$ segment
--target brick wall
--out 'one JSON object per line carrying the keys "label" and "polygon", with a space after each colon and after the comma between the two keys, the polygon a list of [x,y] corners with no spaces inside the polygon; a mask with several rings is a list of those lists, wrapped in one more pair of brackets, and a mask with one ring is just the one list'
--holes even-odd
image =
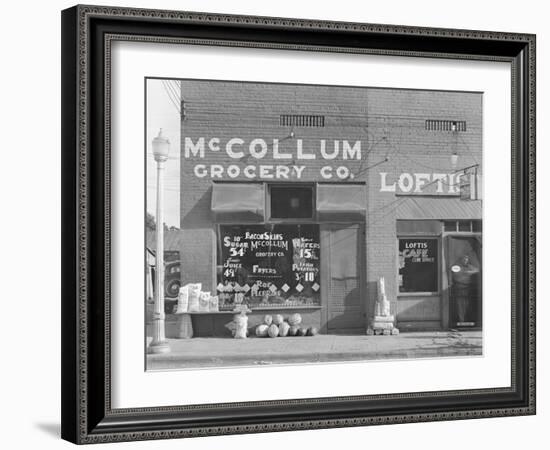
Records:
{"label": "brick wall", "polygon": [[[400,204],[407,201],[407,197],[397,196],[392,192],[380,192],[380,172],[387,173],[387,179],[393,183],[401,173],[453,173],[450,157],[455,150],[459,156],[458,168],[482,163],[481,134],[482,95],[478,93],[384,89],[369,89],[368,129],[374,146],[368,156],[368,165],[372,166],[388,158],[388,161],[374,167],[367,176],[368,188],[367,247],[366,251],[367,269],[368,310],[372,314],[376,298],[378,277],[384,276],[386,281],[386,293],[391,303],[392,314],[397,314],[397,258],[396,217]],[[424,130],[426,119],[467,121],[466,132],[454,133]]]}
{"label": "brick wall", "polygon": [[[453,171],[450,162],[451,153],[459,154],[459,168],[481,163],[482,94],[477,93],[341,87],[196,81],[182,81],[182,97],[185,103],[185,117],[182,121],[181,178],[182,282],[201,281],[205,290],[215,290],[215,225],[210,211],[212,181],[261,181],[272,182],[320,181],[367,182],[366,270],[367,312],[371,314],[376,298],[376,284],[378,277],[385,276],[387,293],[395,313],[397,261],[395,221],[397,209],[404,198],[393,192],[381,192],[381,173],[385,173],[386,183],[394,183],[402,173],[448,173]],[[282,114],[324,115],[324,127],[292,127],[279,125]],[[425,131],[425,121],[430,119],[466,121],[466,132]],[[334,159],[324,159],[320,152],[321,140],[325,140],[325,151],[332,154],[336,141],[340,152]],[[225,150],[226,143],[233,138],[243,139],[232,147],[233,158]],[[204,138],[204,155],[198,147],[185,149],[185,137],[195,146]],[[358,155],[350,150],[357,141],[361,142],[361,159],[349,158]],[[344,140],[348,143],[347,160],[343,157]],[[251,156],[249,144],[256,139],[263,139],[253,147]],[[340,173],[347,176],[340,180],[335,172],[340,166]],[[302,157],[315,159],[299,159],[298,150],[301,141]],[[321,170],[324,166],[325,176],[332,175],[331,179],[323,178]],[[278,141],[278,159],[275,150],[274,139]],[[254,166],[245,173],[244,168]]]}

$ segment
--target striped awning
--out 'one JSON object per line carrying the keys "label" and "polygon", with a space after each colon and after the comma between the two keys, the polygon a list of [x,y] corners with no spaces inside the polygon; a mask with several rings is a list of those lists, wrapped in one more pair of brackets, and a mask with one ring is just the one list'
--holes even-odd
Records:
{"label": "striped awning", "polygon": [[396,212],[396,219],[430,219],[443,220],[482,219],[482,200],[462,200],[458,197],[430,196],[408,196],[406,197],[399,197],[399,203]]}

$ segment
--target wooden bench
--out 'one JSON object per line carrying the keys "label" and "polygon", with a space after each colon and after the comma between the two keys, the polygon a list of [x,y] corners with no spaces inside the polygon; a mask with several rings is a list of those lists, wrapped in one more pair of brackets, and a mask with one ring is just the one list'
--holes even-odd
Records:
{"label": "wooden bench", "polygon": [[[212,317],[212,321],[215,316],[224,315],[233,315],[238,314],[242,311],[214,311],[210,312],[204,311],[195,311],[191,312],[176,313],[177,318],[176,323],[176,337],[182,339],[188,339],[193,337],[194,333],[193,329],[192,316],[199,316]],[[248,309],[243,311],[248,314],[252,311]]]}

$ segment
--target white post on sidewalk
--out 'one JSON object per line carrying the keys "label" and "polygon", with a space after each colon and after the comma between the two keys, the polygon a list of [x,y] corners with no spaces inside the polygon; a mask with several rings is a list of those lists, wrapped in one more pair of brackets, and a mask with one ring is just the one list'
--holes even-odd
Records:
{"label": "white post on sidewalk", "polygon": [[163,207],[164,175],[164,164],[168,158],[170,143],[168,139],[162,135],[162,129],[160,129],[158,136],[153,139],[152,144],[154,158],[157,163],[157,186],[156,209],[156,254],[155,263],[156,269],[153,316],[152,339],[148,349],[148,353],[166,353],[171,350],[165,336],[164,288],[164,230]]}

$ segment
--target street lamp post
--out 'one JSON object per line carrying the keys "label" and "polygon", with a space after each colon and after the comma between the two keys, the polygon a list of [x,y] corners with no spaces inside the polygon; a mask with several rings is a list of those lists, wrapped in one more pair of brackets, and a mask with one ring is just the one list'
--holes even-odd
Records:
{"label": "street lamp post", "polygon": [[165,336],[164,288],[164,230],[163,207],[164,175],[164,165],[168,158],[170,142],[162,133],[160,128],[158,136],[153,139],[152,146],[154,158],[157,163],[157,186],[156,209],[156,262],[155,260],[156,271],[154,297],[153,323],[152,340],[148,349],[149,353],[165,353],[171,351]]}

